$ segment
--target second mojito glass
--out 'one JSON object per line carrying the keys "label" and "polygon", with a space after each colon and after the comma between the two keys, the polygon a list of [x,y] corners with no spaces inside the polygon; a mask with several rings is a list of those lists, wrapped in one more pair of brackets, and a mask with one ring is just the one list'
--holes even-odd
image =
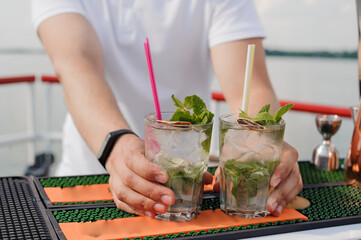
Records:
{"label": "second mojito glass", "polygon": [[[148,159],[159,166],[167,172],[169,179],[165,185],[174,191],[176,198],[174,205],[170,206],[167,212],[163,214],[157,214],[155,218],[171,221],[189,221],[197,216],[200,212],[204,186],[204,175],[207,170],[211,136],[213,123],[193,125],[187,125],[168,122],[160,122],[156,120],[155,114],[149,114],[144,118],[145,134],[145,152]],[[174,113],[162,113],[163,119],[170,119]]]}
{"label": "second mojito glass", "polygon": [[220,168],[221,172],[220,177],[220,198],[221,208],[226,214],[239,216],[245,218],[250,218],[265,217],[269,212],[265,209],[270,187],[269,182],[275,168],[279,165],[282,148],[285,125],[283,119],[279,124],[267,126],[260,126],[241,124],[237,122],[238,117],[237,114],[229,114],[220,116]]}

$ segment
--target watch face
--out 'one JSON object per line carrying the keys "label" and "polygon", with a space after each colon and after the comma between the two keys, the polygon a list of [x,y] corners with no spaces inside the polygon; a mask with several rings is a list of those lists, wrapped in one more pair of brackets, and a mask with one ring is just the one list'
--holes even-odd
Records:
{"label": "watch face", "polygon": [[97,156],[98,160],[99,159],[101,158],[108,143],[110,138],[111,138],[111,133],[108,133],[105,138],[105,139],[102,144]]}

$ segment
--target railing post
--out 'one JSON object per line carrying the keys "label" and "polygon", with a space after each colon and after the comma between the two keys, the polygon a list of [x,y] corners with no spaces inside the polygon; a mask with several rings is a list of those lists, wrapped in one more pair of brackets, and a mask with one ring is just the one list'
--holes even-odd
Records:
{"label": "railing post", "polygon": [[27,96],[28,101],[27,102],[28,106],[27,107],[27,131],[30,137],[31,135],[32,137],[30,141],[28,141],[28,164],[30,165],[34,163],[34,157],[37,152],[37,132],[36,119],[35,98],[35,91],[34,82],[30,83],[28,83],[29,87],[29,88]]}
{"label": "railing post", "polygon": [[45,87],[44,85],[45,91],[45,97],[46,101],[44,101],[44,138],[45,152],[51,152],[51,141],[50,137],[51,129],[51,103],[51,90],[50,83],[45,83]]}

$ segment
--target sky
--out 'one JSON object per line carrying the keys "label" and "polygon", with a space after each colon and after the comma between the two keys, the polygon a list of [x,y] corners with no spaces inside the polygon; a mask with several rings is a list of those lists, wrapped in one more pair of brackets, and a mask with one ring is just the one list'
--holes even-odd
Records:
{"label": "sky", "polygon": [[[270,49],[306,51],[320,50],[337,51],[356,51],[358,38],[356,15],[356,5],[355,0],[254,0],[261,21],[265,29],[267,36],[264,42],[265,47]],[[0,15],[2,20],[0,22],[0,49],[12,48],[39,49],[42,47],[31,25],[31,1],[27,0],[0,0]]]}
{"label": "sky", "polygon": [[264,41],[265,47],[276,49],[289,50],[319,50],[340,51],[344,50],[353,51],[357,50],[358,40],[358,36],[356,10],[356,0],[254,0],[258,11],[259,17],[265,29],[267,36],[266,40]]}

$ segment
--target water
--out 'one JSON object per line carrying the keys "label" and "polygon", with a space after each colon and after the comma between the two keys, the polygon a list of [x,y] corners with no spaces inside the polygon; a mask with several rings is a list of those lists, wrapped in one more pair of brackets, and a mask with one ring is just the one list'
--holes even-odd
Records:
{"label": "water", "polygon": [[[279,99],[290,100],[346,107],[359,104],[358,88],[358,71],[357,60],[339,59],[303,58],[281,57],[267,57],[267,63],[269,75]],[[15,84],[10,86],[0,85],[0,135],[26,131],[27,102],[24,98],[27,93],[27,84]],[[315,114],[295,112],[290,112],[285,115],[286,125],[285,140],[298,149],[300,160],[310,160],[312,156],[312,151],[323,139],[316,129]],[[51,63],[45,54],[0,54],[0,77],[10,76],[53,74]],[[0,176],[22,175],[29,161],[27,148],[26,144],[21,143],[4,146],[0,145]],[[52,131],[61,131],[64,117],[66,110],[60,84],[52,87],[51,99],[52,103],[52,112],[51,127]],[[350,144],[353,128],[353,122],[349,119],[343,118],[340,129],[331,139],[340,153],[340,158],[345,158]],[[44,115],[43,104],[45,100],[44,95],[44,86],[36,82],[35,87],[36,95],[37,127],[40,131],[44,130]],[[50,150],[55,153],[57,162],[61,156],[61,144],[57,141],[53,141]],[[222,102],[219,106],[219,113],[228,113],[228,107]],[[39,141],[37,152],[45,151],[44,143]],[[218,146],[213,143],[211,153],[218,153]],[[211,90],[219,90],[218,85],[215,81]],[[213,129],[217,133],[217,126]]]}

